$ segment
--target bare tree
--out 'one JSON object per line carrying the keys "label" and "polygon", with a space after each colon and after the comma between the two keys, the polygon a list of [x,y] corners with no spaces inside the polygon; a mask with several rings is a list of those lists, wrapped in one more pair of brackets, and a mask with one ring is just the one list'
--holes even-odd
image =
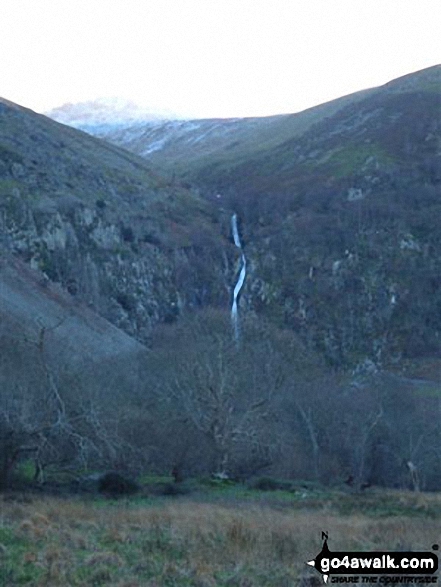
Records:
{"label": "bare tree", "polygon": [[[168,416],[186,424],[187,430],[194,429],[205,441],[206,456],[213,452],[212,472],[225,474],[232,473],[240,460],[268,461],[274,439],[269,439],[270,422],[274,415],[274,398],[283,386],[284,376],[274,350],[265,338],[247,339],[245,327],[241,347],[236,345],[232,336],[228,315],[217,312],[203,312],[190,317],[179,325],[165,328],[160,332],[155,340],[155,352],[151,362],[156,362],[156,395],[165,406]],[[191,459],[191,451],[186,451],[186,458]]]}
{"label": "bare tree", "polygon": [[[4,384],[0,402],[0,488],[4,489],[8,486],[14,468],[22,458],[31,458],[35,464],[35,481],[44,482],[46,469],[50,466],[85,468],[92,459],[104,463],[117,459],[118,452],[126,448],[118,432],[117,420],[122,410],[108,408],[113,403],[110,393],[106,403],[97,394],[94,398],[92,381],[83,373],[76,375],[59,366],[51,365],[47,350],[50,337],[61,326],[61,321],[51,326],[40,324],[35,334],[24,334],[14,340],[14,353],[8,352],[11,343],[4,332],[1,338]],[[110,383],[108,378],[95,384],[98,388]]]}

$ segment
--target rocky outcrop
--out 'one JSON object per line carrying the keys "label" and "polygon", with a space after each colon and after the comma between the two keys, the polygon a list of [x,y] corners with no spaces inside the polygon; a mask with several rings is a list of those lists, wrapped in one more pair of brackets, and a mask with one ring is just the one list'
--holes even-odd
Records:
{"label": "rocky outcrop", "polygon": [[3,102],[0,114],[3,122],[0,135],[0,236],[4,249],[17,255],[51,282],[57,283],[75,299],[85,304],[118,327],[139,340],[145,341],[152,327],[158,322],[173,321],[183,308],[206,304],[228,303],[224,257],[229,244],[221,235],[221,226],[207,203],[178,185],[170,185],[151,173],[144,161],[81,133],[60,125],[26,110]]}

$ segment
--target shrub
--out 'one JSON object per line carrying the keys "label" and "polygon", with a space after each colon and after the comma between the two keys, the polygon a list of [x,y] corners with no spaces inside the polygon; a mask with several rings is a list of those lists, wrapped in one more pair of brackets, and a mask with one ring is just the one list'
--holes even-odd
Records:
{"label": "shrub", "polygon": [[181,483],[168,483],[162,486],[158,491],[158,495],[172,496],[189,494],[190,490],[189,487],[185,483],[179,482]]}
{"label": "shrub", "polygon": [[138,490],[138,485],[120,474],[115,472],[109,472],[100,477],[98,484],[98,492],[111,495],[115,497],[118,496],[133,494]]}
{"label": "shrub", "polygon": [[274,491],[278,490],[291,491],[293,490],[292,483],[288,481],[278,480],[271,477],[260,477],[253,480],[248,484],[249,488],[264,491]]}

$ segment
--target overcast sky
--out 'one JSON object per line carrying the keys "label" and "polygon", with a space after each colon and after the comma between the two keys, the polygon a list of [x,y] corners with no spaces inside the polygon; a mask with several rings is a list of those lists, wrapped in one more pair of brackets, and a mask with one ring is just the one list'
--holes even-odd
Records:
{"label": "overcast sky", "polygon": [[437,0],[0,0],[0,96],[41,112],[65,103],[83,101],[101,97],[123,97],[156,110],[170,110],[181,115],[198,117],[255,116],[298,111],[354,91],[378,85],[400,76],[441,62],[441,2]]}

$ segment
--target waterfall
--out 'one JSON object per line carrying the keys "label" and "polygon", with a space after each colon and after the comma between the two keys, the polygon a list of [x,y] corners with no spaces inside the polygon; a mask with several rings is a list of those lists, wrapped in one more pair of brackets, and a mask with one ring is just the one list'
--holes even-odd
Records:
{"label": "waterfall", "polygon": [[241,267],[238,279],[233,290],[233,300],[231,314],[235,340],[239,341],[239,331],[238,308],[238,297],[244,283],[246,275],[246,259],[242,248],[237,225],[237,215],[234,213],[231,220],[232,232],[235,245],[240,250],[241,258]]}

